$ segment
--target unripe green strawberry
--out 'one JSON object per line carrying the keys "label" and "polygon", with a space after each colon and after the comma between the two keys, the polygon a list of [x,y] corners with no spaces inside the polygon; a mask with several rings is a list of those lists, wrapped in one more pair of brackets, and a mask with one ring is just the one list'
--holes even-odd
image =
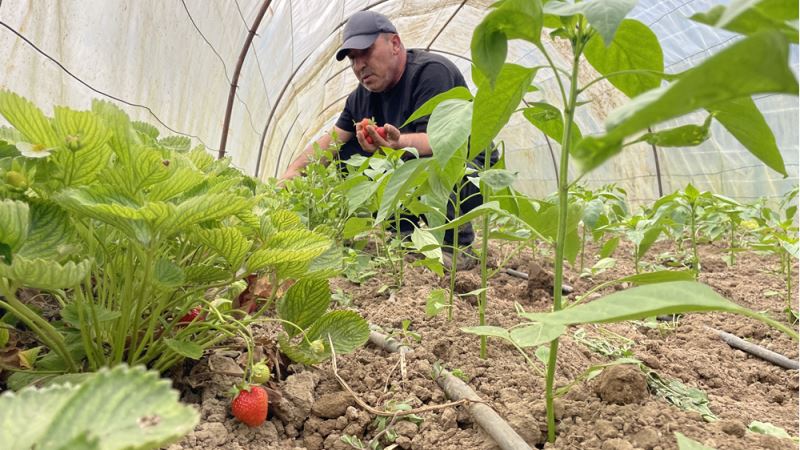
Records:
{"label": "unripe green strawberry", "polygon": [[239,391],[232,403],[231,409],[234,416],[240,421],[251,427],[255,427],[260,425],[266,420],[268,408],[268,395],[265,389],[259,386],[252,385]]}
{"label": "unripe green strawberry", "polygon": [[271,372],[268,365],[262,361],[253,365],[251,372],[251,379],[253,383],[260,384],[264,384],[269,380],[271,376]]}
{"label": "unripe green strawberry", "polygon": [[67,135],[65,138],[66,145],[70,150],[75,151],[76,151],[80,149],[82,145],[81,143],[80,136],[76,135]]}
{"label": "unripe green strawberry", "polygon": [[16,171],[11,170],[6,172],[5,177],[5,182],[10,185],[17,188],[23,188],[27,187],[27,180],[25,176],[21,173]]}
{"label": "unripe green strawberry", "polygon": [[322,339],[318,339],[310,343],[310,349],[311,349],[313,353],[318,354],[323,353],[325,349],[324,346]]}

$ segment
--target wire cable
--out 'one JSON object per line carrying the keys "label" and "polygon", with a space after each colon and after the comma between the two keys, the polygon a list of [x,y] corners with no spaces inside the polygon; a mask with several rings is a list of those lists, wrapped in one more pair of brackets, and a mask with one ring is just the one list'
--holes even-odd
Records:
{"label": "wire cable", "polygon": [[648,27],[651,27],[659,22],[663,19],[668,16],[687,5],[690,3],[694,2],[696,0],[689,0],[672,9],[666,13],[662,15],[657,19],[649,24],[648,23]]}
{"label": "wire cable", "polygon": [[723,41],[708,47],[700,51],[682,58],[682,59],[670,64],[667,66],[665,66],[665,70],[672,67],[676,65],[687,61],[697,56],[707,52],[717,47],[724,45],[732,40],[743,38],[741,35],[735,35]]}
{"label": "wire cable", "polygon": [[179,131],[171,127],[159,118],[151,108],[145,105],[134,103],[115,96],[100,90],[94,87],[74,74],[56,59],[41,49],[23,35],[9,25],[0,20],[0,26],[2,26],[10,31],[43,56],[58,66],[61,70],[72,78],[92,91],[103,96],[123,104],[130,106],[144,109],[160,124],[165,128],[171,132],[177,134],[193,138],[203,144],[207,149],[216,150],[216,149],[208,145],[199,137],[192,134]]}
{"label": "wire cable", "polygon": [[184,0],[180,0],[188,17],[194,27],[198,33],[212,51],[222,63],[225,75],[230,85],[231,81],[227,71],[227,66],[224,60],[207,38],[205,36],[197,24],[194,20]]}
{"label": "wire cable", "polygon": [[426,50],[430,50],[433,44],[444,31],[466,3],[467,0],[463,0],[453,13],[443,25],[425,48]]}
{"label": "wire cable", "polygon": [[[180,0],[190,21],[203,40],[217,57],[223,66],[224,73],[229,85],[233,83],[230,78],[227,71],[227,65],[222,57],[206,37],[194,20],[184,0]],[[248,106],[240,96],[237,89],[236,94],[237,100],[243,105],[248,114],[251,127],[254,133],[258,135],[253,119],[252,114]]]}

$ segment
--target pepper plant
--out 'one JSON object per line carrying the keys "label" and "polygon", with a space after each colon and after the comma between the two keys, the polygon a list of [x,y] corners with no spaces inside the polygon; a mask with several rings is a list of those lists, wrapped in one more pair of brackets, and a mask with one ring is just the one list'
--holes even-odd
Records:
{"label": "pepper plant", "polygon": [[[569,193],[571,201],[578,203],[583,212],[581,218],[580,271],[583,272],[585,265],[585,249],[588,231],[595,242],[601,241],[604,235],[608,225],[617,223],[625,218],[628,214],[625,190],[614,185],[604,185],[594,191],[575,183],[571,188]],[[611,245],[615,245],[612,240]]]}
{"label": "pepper plant", "polygon": [[705,208],[699,219],[699,223],[700,233],[708,238],[709,241],[716,241],[726,233],[728,234],[728,254],[724,259],[729,266],[734,266],[736,259],[736,252],[740,250],[742,244],[740,236],[742,233],[742,224],[747,210],[747,206],[727,197],[712,193],[713,201]]}
{"label": "pepper plant", "polygon": [[336,149],[330,149],[323,151],[317,147],[316,151],[311,160],[304,170],[304,176],[286,180],[282,189],[277,189],[276,196],[279,201],[274,207],[289,209],[297,213],[310,230],[320,225],[326,225],[331,237],[335,240],[341,240],[344,226],[348,219],[359,212],[348,207],[347,190],[347,185],[343,184],[343,176],[336,164],[323,164],[322,161],[328,161],[333,159],[332,152]]}
{"label": "pepper plant", "polygon": [[[653,207],[659,215],[670,215],[673,217],[678,216],[685,219],[676,222],[680,225],[678,233],[677,240],[683,240],[686,234],[688,234],[692,254],[691,259],[691,266],[696,278],[701,270],[699,257],[697,249],[698,239],[698,226],[697,221],[704,204],[710,203],[712,196],[711,192],[698,190],[690,183],[685,189],[666,196],[661,198],[656,201]],[[685,229],[685,221],[688,221],[688,230]]]}
{"label": "pepper plant", "polygon": [[797,323],[800,313],[792,306],[792,300],[796,290],[792,283],[794,270],[797,261],[800,257],[800,239],[798,238],[797,207],[798,188],[796,187],[784,195],[777,211],[765,206],[760,208],[760,213],[757,220],[760,226],[757,231],[759,239],[751,245],[753,249],[777,255],[780,260],[780,271],[785,281],[786,287],[784,298],[786,305],[784,309],[788,321],[793,324]]}
{"label": "pepper plant", "polygon": [[[469,96],[444,100],[433,112],[428,129],[434,154],[457,151],[469,139],[471,154],[485,147],[507,122],[530,87],[535,73],[547,70],[558,86],[561,107],[540,101],[528,107],[546,115],[533,114],[532,124],[561,143],[558,185],[557,225],[552,313],[521,313],[528,321],[510,331],[496,327],[480,327],[467,330],[480,335],[503,337],[521,348],[549,344],[545,390],[549,442],[556,438],[553,396],[559,337],[571,324],[613,322],[668,313],[717,310],[737,313],[759,319],[797,338],[797,332],[776,321],[729,302],[704,285],[695,282],[675,281],[641,286],[565,309],[562,301],[563,265],[570,231],[568,200],[570,159],[575,161],[581,174],[588,173],[642,137],[641,133],[663,122],[704,109],[762,162],[783,175],[787,174],[773,135],[750,96],[769,93],[798,95],[798,83],[788,63],[789,43],[797,41],[796,28],[791,25],[797,18],[797,8],[768,8],[756,3],[727,7],[719,6],[692,19],[746,35],[741,39],[687,71],[677,74],[665,74],[661,47],[655,34],[643,23],[626,17],[637,2],[626,0],[590,0],[576,3],[509,0],[497,3],[475,30],[472,41],[473,78],[479,88],[473,99]],[[608,115],[602,134],[584,136],[575,120],[575,110],[590,100],[586,89],[598,82],[609,83],[633,100]],[[657,131],[646,138],[657,142],[664,139],[674,146],[689,146],[701,143],[708,127],[705,123]],[[532,68],[505,63],[508,41],[520,39],[533,44],[548,63]],[[544,27],[550,29],[549,37],[568,45],[573,54],[567,67],[557,65],[542,41]],[[437,129],[436,119],[437,112],[468,119],[471,127],[444,118]],[[580,83],[584,60],[598,72],[588,83]],[[755,15],[769,20],[753,22]]]}
{"label": "pepper plant", "polygon": [[633,244],[633,249],[634,269],[637,274],[641,272],[641,261],[644,256],[658,239],[666,228],[663,217],[659,217],[645,211],[632,215],[613,225],[614,230],[621,231],[625,238]]}

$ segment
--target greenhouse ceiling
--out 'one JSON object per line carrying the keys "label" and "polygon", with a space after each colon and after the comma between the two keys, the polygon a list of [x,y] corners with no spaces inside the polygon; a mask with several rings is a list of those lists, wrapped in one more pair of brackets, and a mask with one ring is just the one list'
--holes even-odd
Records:
{"label": "greenhouse ceiling", "polygon": [[[334,123],[356,81],[346,61],[338,62],[334,57],[346,19],[358,10],[375,10],[392,19],[407,48],[424,48],[448,57],[459,67],[472,88],[470,42],[474,28],[487,13],[491,1],[385,1],[141,0],[66,0],[46,2],[8,0],[0,4],[0,47],[7,60],[0,84],[30,99],[49,114],[54,104],[86,109],[93,98],[106,98],[124,109],[132,118],[152,123],[164,134],[186,135],[216,154],[225,140],[225,153],[244,172],[263,179],[279,175],[297,153]],[[695,148],[657,148],[642,142],[622,158],[613,159],[584,179],[591,185],[615,183],[627,189],[631,203],[650,201],[689,183],[740,199],[780,196],[798,181],[798,98],[785,95],[763,95],[754,99],[774,133],[788,173],[788,178],[764,166],[717,124],[712,125],[712,138]],[[690,21],[688,17],[719,3],[702,0],[640,1],[628,16],[649,25],[662,43],[666,72],[682,72],[740,39],[738,35]],[[517,188],[531,195],[547,195],[555,190],[559,146],[517,114],[499,135],[510,167],[518,171]],[[577,111],[576,118],[584,134],[599,133],[608,113],[628,100],[608,83],[596,83],[587,93],[595,102]],[[534,82],[540,89],[527,95],[525,102],[559,101],[552,74],[541,70]],[[509,61],[529,67],[544,63],[532,45],[515,42],[509,50]],[[222,137],[231,85],[238,72],[237,88],[230,110],[229,131]],[[702,122],[704,115],[697,113],[661,125],[665,128],[681,124]],[[566,47],[547,45],[557,64],[569,57]],[[791,46],[791,63],[796,75],[798,60],[797,46]],[[255,33],[247,46],[249,30],[255,25]],[[588,64],[584,73],[593,73]]]}

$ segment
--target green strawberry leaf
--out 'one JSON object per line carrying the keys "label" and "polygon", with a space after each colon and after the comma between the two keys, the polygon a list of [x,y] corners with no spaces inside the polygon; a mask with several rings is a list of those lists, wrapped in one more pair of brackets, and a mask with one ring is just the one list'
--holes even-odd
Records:
{"label": "green strawberry leaf", "polygon": [[233,275],[233,272],[222,268],[205,264],[194,264],[184,268],[184,271],[187,283],[208,284],[231,279]]}
{"label": "green strawberry leaf", "polygon": [[328,280],[304,280],[298,282],[288,289],[283,300],[278,303],[277,310],[280,318],[293,324],[283,323],[284,330],[291,338],[307,328],[325,313],[331,301],[331,294]]}
{"label": "green strawberry leaf", "polygon": [[316,351],[305,339],[298,345],[291,344],[286,336],[279,337],[279,344],[282,351],[292,360],[305,364],[314,364],[325,360],[331,356],[329,337],[333,343],[334,349],[338,355],[350,353],[365,343],[369,336],[369,327],[366,321],[357,313],[353,311],[335,311],[327,313],[314,323],[306,334],[308,341],[313,342],[319,339],[323,346],[320,351]]}
{"label": "green strawberry leaf", "polygon": [[84,280],[91,266],[91,262],[87,259],[77,263],[70,261],[62,265],[52,260],[38,259],[30,259],[17,255],[11,264],[0,264],[0,277],[7,278],[22,286],[43,289],[60,289],[73,287]]}
{"label": "green strawberry leaf", "polygon": [[186,136],[169,136],[158,140],[158,144],[171,150],[179,152],[188,152],[191,147],[191,139]]}
{"label": "green strawberry leaf", "polygon": [[90,184],[96,180],[100,172],[108,166],[113,151],[107,144],[111,137],[110,130],[103,125],[102,120],[90,111],[76,111],[62,107],[56,107],[54,122],[61,144],[62,150],[54,153],[52,158],[59,170],[55,176],[62,179],[64,186],[72,186]]}
{"label": "green strawberry leaf", "polygon": [[60,143],[56,133],[47,117],[30,101],[8,90],[2,90],[0,93],[0,112],[13,127],[24,135],[25,139],[32,144],[37,144],[48,148],[55,147]]}
{"label": "green strawberry leaf", "polygon": [[185,275],[181,267],[168,259],[164,257],[160,257],[156,263],[155,268],[155,281],[164,288],[175,288],[181,286],[185,283]]}
{"label": "green strawberry leaf", "polygon": [[306,229],[297,229],[275,233],[264,243],[262,248],[253,252],[247,262],[248,272],[254,272],[269,266],[275,266],[279,264],[298,264],[307,263],[325,253],[332,243],[330,239]]}
{"label": "green strawberry leaf", "polygon": [[68,214],[53,203],[37,201],[33,201],[29,203],[30,213],[30,229],[29,234],[23,245],[19,250],[20,254],[28,258],[61,259],[75,249],[75,244],[73,244],[74,230],[69,220]]}
{"label": "green strawberry leaf", "polygon": [[253,245],[252,241],[248,240],[244,236],[238,229],[231,227],[224,228],[204,229],[193,233],[194,238],[220,255],[228,262],[233,269],[238,269],[241,265],[246,255]]}
{"label": "green strawberry leaf", "polygon": [[28,204],[10,199],[0,201],[0,243],[9,247],[9,254],[14,253],[25,243],[29,232],[29,215],[30,213]]}
{"label": "green strawberry leaf", "polygon": [[41,389],[27,388],[17,392],[6,391],[0,398],[0,422],[4,424],[0,431],[0,440],[6,448],[34,448],[44,450],[86,448],[110,450],[159,448],[176,441],[193,429],[199,421],[199,412],[178,402],[178,392],[172,389],[168,380],[159,378],[158,373],[141,367],[129,368],[123,365],[110,370],[104,368],[78,385],[56,385]]}

